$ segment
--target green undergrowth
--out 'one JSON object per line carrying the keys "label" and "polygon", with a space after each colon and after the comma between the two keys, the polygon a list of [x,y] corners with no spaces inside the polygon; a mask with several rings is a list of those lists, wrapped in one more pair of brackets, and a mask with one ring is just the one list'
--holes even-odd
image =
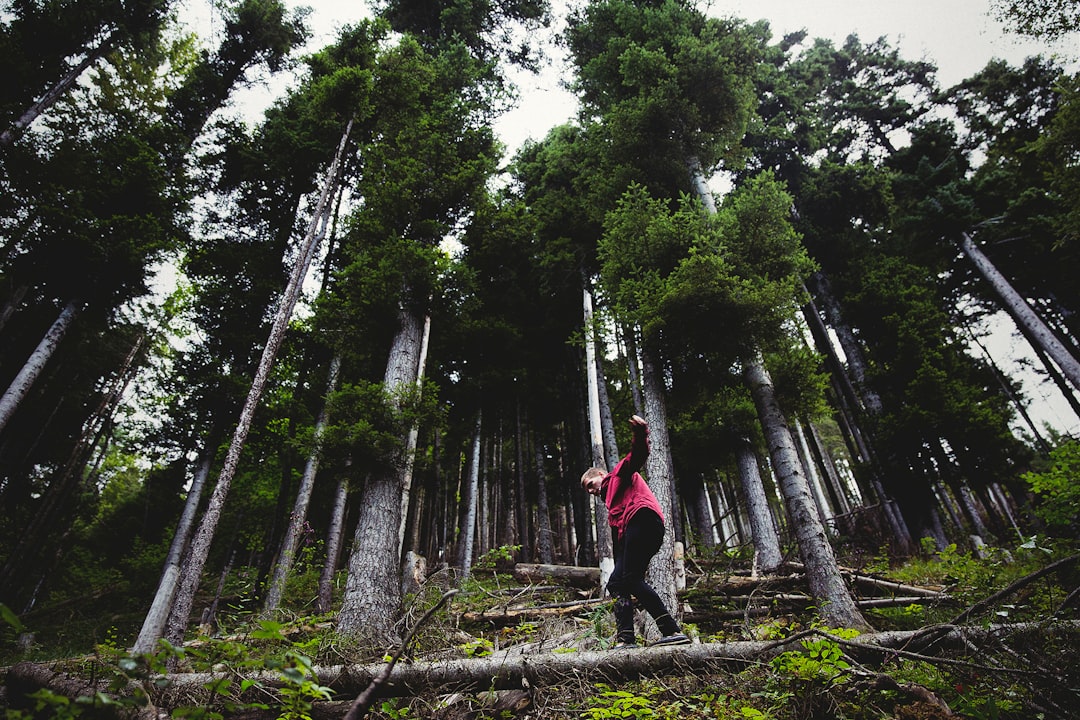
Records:
{"label": "green undergrowth", "polygon": [[[929,720],[946,717],[1010,720],[1080,716],[1080,641],[1068,621],[1076,620],[1076,607],[1063,607],[1069,592],[1080,585],[1080,569],[1074,564],[1033,581],[966,618],[964,624],[977,627],[1016,622],[1030,623],[1024,631],[991,640],[975,639],[946,651],[866,654],[849,644],[859,639],[854,631],[822,626],[812,610],[686,626],[702,643],[753,640],[777,643],[776,651],[755,660],[682,670],[676,664],[661,675],[617,683],[578,675],[554,686],[532,688],[530,718],[641,718],[817,720]],[[106,682],[106,689],[90,697],[69,698],[38,690],[24,705],[5,709],[4,720],[100,718],[116,710],[138,710],[160,691],[170,669],[208,673],[209,700],[170,696],[171,718],[219,718],[262,713],[287,720],[311,719],[317,703],[336,698],[319,676],[319,666],[383,661],[389,649],[352,647],[333,633],[333,616],[308,615],[310,585],[296,584],[276,622],[256,621],[246,605],[226,610],[218,633],[178,648],[165,644],[152,656],[130,657],[124,649],[131,640],[116,628],[106,630],[91,652],[55,665],[59,669]],[[460,592],[418,629],[403,656],[405,662],[487,657],[507,648],[540,643],[550,653],[607,649],[614,631],[609,604],[591,602],[570,617],[502,623],[464,620],[467,615],[523,605],[554,604],[583,599],[580,590],[525,588],[513,580],[501,551],[477,564],[467,579],[436,572],[418,592],[406,598],[401,628],[413,628],[450,586]],[[984,559],[952,546],[884,571],[869,566],[859,570],[908,584],[940,588],[951,601],[880,609],[865,614],[876,629],[911,630],[948,622],[966,608],[1069,553],[1069,546],[1029,537],[1007,550],[992,550]],[[490,693],[480,692],[381,699],[372,707],[371,718],[463,718],[502,717],[488,705]],[[11,655],[13,638],[29,629],[10,612],[4,612],[4,640]],[[707,595],[692,601],[699,612]]]}

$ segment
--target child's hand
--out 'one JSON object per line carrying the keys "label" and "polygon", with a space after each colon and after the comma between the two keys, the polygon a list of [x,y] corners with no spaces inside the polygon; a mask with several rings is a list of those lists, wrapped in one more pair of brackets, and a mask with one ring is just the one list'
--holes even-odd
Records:
{"label": "child's hand", "polygon": [[641,427],[647,427],[647,424],[645,420],[639,416],[635,414],[630,418],[629,422],[632,428]]}

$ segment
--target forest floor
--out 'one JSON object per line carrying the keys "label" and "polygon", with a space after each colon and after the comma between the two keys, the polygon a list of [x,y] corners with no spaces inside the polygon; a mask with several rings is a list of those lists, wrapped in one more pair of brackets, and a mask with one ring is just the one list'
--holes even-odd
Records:
{"label": "forest floor", "polygon": [[[725,556],[687,561],[687,589],[679,593],[684,627],[694,642],[686,646],[613,650],[610,602],[598,596],[592,569],[481,562],[464,581],[444,570],[430,575],[409,599],[402,621],[403,646],[372,653],[349,646],[333,633],[333,617],[281,616],[281,622],[256,621],[254,615],[219,618],[218,632],[149,658],[128,657],[118,641],[97,644],[94,653],[76,658],[17,657],[4,637],[5,684],[0,699],[8,720],[85,717],[294,719],[429,718],[448,720],[491,718],[661,718],[913,720],[944,718],[1080,718],[1080,555],[1028,545],[1012,552],[994,551],[982,559],[952,549],[894,567],[881,560],[844,574],[874,632],[864,634],[820,624],[797,563],[767,577],[752,577],[746,564]],[[300,576],[291,592],[300,608],[307,588]]]}

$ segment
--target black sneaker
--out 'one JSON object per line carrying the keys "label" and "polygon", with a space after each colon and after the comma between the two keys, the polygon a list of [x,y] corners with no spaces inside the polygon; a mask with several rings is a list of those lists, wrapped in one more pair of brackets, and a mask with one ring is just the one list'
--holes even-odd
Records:
{"label": "black sneaker", "polygon": [[674,634],[665,636],[654,642],[653,642],[651,646],[681,645],[690,644],[691,642],[690,638],[686,635],[682,633],[676,633]]}
{"label": "black sneaker", "polygon": [[637,641],[618,641],[613,645],[611,649],[616,650],[637,648],[638,646]]}

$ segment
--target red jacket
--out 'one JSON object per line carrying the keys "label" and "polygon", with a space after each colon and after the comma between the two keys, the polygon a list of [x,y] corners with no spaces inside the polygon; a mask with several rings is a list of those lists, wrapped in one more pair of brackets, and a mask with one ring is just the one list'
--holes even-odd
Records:
{"label": "red jacket", "polygon": [[634,429],[631,450],[602,481],[601,492],[607,509],[614,540],[619,539],[633,516],[642,508],[650,508],[664,521],[664,515],[655,496],[638,471],[643,467],[650,451],[648,428]]}

